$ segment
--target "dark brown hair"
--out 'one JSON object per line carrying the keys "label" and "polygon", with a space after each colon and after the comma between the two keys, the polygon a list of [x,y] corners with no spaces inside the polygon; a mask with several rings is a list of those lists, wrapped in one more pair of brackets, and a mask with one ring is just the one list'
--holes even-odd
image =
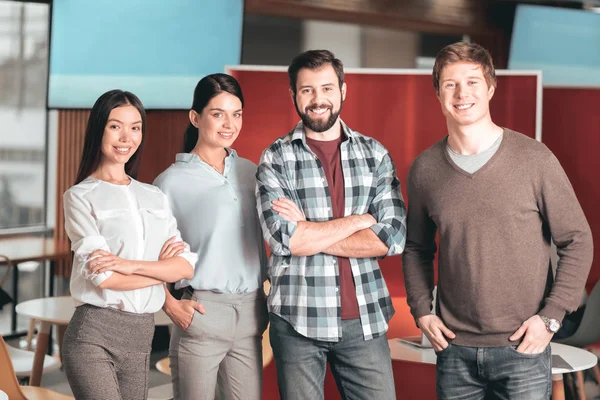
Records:
{"label": "dark brown hair", "polygon": [[476,64],[480,66],[487,83],[488,87],[496,86],[496,76],[492,58],[490,54],[486,49],[479,45],[474,43],[458,42],[445,47],[437,54],[433,70],[432,78],[435,91],[439,96],[439,82],[442,71],[444,67],[450,64],[458,62],[468,62]]}
{"label": "dark brown hair", "polygon": [[145,110],[141,102],[137,96],[130,92],[121,90],[112,90],[105,93],[98,98],[91,110],[86,129],[83,150],[75,184],[78,184],[89,176],[97,169],[100,164],[102,154],[101,149],[102,140],[108,119],[112,110],[121,106],[130,105],[136,108],[141,115],[142,123],[142,140],[138,148],[125,165],[125,173],[135,179],[139,168],[144,140],[146,121],[146,115]]}
{"label": "dark brown hair", "polygon": [[340,90],[344,82],[344,72],[342,60],[337,59],[333,53],[327,50],[309,50],[298,55],[294,58],[288,69],[288,73],[290,84],[290,86],[295,96],[298,72],[302,69],[307,68],[313,70],[319,69],[325,65],[330,64],[337,74]]}
{"label": "dark brown hair", "polygon": [[[223,92],[227,92],[237,97],[244,108],[244,101],[241,88],[237,80],[233,77],[229,75],[221,73],[217,73],[206,76],[199,81],[194,91],[193,102],[191,109],[200,114],[212,98]],[[198,129],[190,122],[184,134],[184,152],[188,153],[193,150],[197,143],[199,135]]]}

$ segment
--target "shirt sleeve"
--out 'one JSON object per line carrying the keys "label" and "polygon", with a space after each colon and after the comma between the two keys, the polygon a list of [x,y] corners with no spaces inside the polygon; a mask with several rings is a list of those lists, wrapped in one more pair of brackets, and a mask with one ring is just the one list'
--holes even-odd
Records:
{"label": "shirt sleeve", "polygon": [[415,322],[421,317],[431,313],[432,308],[434,281],[434,258],[437,248],[435,240],[437,228],[434,222],[429,216],[424,197],[422,191],[416,183],[418,179],[415,175],[415,169],[414,164],[409,173],[407,181],[408,208],[407,219],[407,238],[406,247],[403,254],[403,272],[407,295],[407,301]]}
{"label": "shirt sleeve", "polygon": [[[172,212],[169,202],[168,198],[165,194],[161,192],[163,196],[165,205],[164,208],[166,213],[168,217],[168,222],[169,238],[175,236],[175,241],[183,241],[180,232],[177,227],[177,221]],[[195,270],[198,259],[198,255],[196,253],[192,252],[188,243],[184,241],[185,247],[184,251],[177,256],[184,258],[193,268]]]}
{"label": "shirt sleeve", "polygon": [[105,239],[100,233],[97,227],[95,219],[92,214],[91,205],[81,196],[77,194],[72,189],[64,193],[63,199],[65,219],[65,229],[72,244],[71,248],[74,254],[73,272],[92,282],[96,287],[111,276],[113,272],[109,271],[101,273],[90,274],[86,265],[86,263],[90,260],[89,255],[96,250],[100,249],[110,252],[110,249]]}
{"label": "shirt sleeve", "polygon": [[404,249],[406,238],[406,210],[404,201],[402,197],[400,182],[396,175],[396,170],[390,155],[387,150],[378,166],[377,173],[378,178],[376,193],[370,206],[369,211],[377,221],[371,228],[381,241],[385,243],[388,248],[387,256],[400,254]]}
{"label": "shirt sleeve", "polygon": [[272,211],[272,201],[284,197],[296,202],[298,205],[294,191],[290,189],[288,180],[284,179],[283,164],[282,160],[277,160],[273,152],[269,148],[262,153],[256,176],[256,190],[257,210],[264,239],[270,248],[272,253],[279,256],[291,256],[290,239],[297,227],[297,223],[285,220],[276,212]]}
{"label": "shirt sleeve", "polygon": [[542,170],[542,179],[538,207],[543,218],[547,223],[552,239],[556,245],[559,258],[554,281],[549,295],[545,298],[544,305],[538,314],[561,321],[565,314],[574,311],[578,308],[593,259],[593,243],[591,230],[581,207],[565,172],[554,155],[550,154]]}

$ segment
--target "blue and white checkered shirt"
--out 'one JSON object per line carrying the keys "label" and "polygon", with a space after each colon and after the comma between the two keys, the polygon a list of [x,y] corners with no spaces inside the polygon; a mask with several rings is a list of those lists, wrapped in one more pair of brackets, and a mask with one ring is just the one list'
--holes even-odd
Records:
{"label": "blue and white checkered shirt", "polygon": [[[300,121],[293,131],[277,140],[262,153],[257,173],[257,207],[264,237],[271,249],[268,274],[271,282],[271,289],[268,299],[269,310],[289,322],[299,334],[313,339],[334,342],[342,339],[341,320],[341,302],[339,288],[339,274],[336,256],[322,253],[311,256],[293,256],[290,250],[290,240],[297,226],[297,222],[289,222],[272,210],[272,201],[282,197],[292,200],[303,212],[308,222],[325,222],[333,219],[331,199],[326,176],[319,160],[306,144],[303,125]],[[406,238],[406,210],[394,165],[386,148],[374,139],[353,131],[341,122],[346,139],[340,148],[345,190],[345,216],[369,213],[378,221],[371,228],[389,248],[387,255],[397,255],[403,251]],[[387,287],[377,262],[376,258],[350,258],[365,341],[385,333],[394,311]]]}

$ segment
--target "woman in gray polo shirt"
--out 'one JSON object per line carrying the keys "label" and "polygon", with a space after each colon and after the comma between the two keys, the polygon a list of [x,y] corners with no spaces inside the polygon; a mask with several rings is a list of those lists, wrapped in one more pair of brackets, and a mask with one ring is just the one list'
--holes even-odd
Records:
{"label": "woman in gray polo shirt", "polygon": [[260,399],[262,383],[262,335],[268,323],[268,315],[262,286],[266,276],[267,260],[256,209],[254,192],[256,167],[251,161],[239,157],[231,147],[240,132],[242,125],[243,98],[240,86],[234,78],[225,74],[211,74],[200,80],[195,89],[192,108],[189,113],[190,123],[185,135],[185,153],[177,154],[175,163],[157,177],[154,183],[167,195],[183,239],[199,257],[193,279],[178,281],[176,288],[185,288],[185,295],[180,302],[168,294],[164,309],[176,325],[170,342],[170,357],[175,399],[213,399],[218,392],[221,399]]}

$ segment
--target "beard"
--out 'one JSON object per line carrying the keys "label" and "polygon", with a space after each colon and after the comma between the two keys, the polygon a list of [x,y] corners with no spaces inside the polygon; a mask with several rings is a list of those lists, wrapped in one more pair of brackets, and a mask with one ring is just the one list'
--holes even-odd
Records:
{"label": "beard", "polygon": [[[311,131],[320,133],[329,130],[336,122],[341,112],[343,104],[343,100],[340,101],[340,108],[337,110],[333,110],[332,104],[326,103],[316,104],[314,103],[305,108],[304,112],[301,111],[298,106],[295,97],[294,102],[296,110],[302,121],[304,126],[311,130]],[[326,108],[330,111],[330,115],[328,119],[324,121],[319,119],[315,119],[311,118],[308,114],[310,109],[319,108],[319,107]]]}

